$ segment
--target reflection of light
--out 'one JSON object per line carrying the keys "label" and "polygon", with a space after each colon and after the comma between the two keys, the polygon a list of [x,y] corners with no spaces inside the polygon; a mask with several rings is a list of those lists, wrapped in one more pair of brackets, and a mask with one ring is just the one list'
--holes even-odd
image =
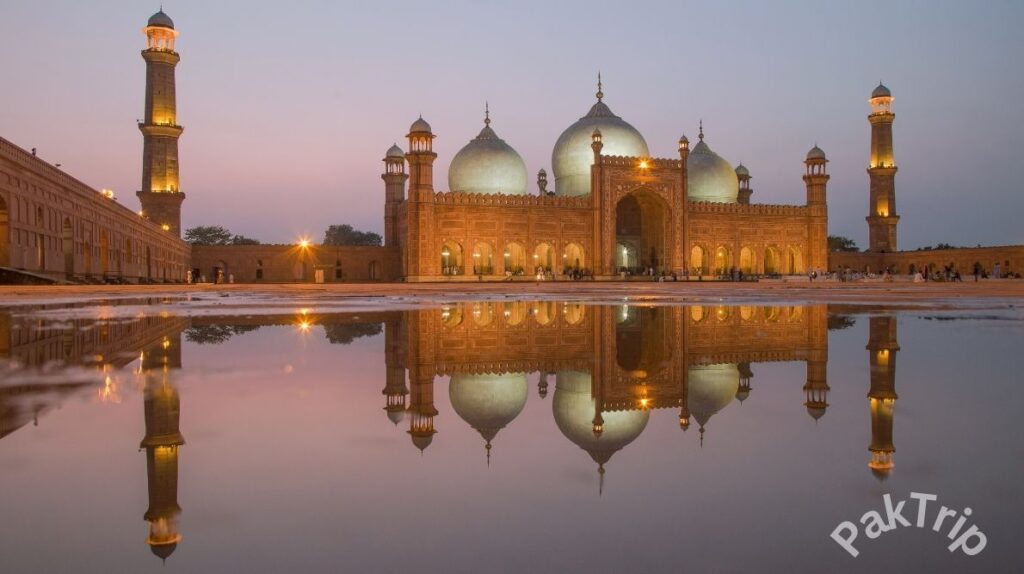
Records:
{"label": "reflection of light", "polygon": [[643,398],[639,400],[641,408],[648,408],[651,402],[649,398]]}
{"label": "reflection of light", "polygon": [[121,397],[116,382],[111,377],[107,376],[104,381],[104,387],[98,390],[98,397],[101,403],[116,404],[121,404]]}
{"label": "reflection of light", "polygon": [[170,341],[165,337],[162,342],[162,346],[165,350],[169,348],[171,345]]}

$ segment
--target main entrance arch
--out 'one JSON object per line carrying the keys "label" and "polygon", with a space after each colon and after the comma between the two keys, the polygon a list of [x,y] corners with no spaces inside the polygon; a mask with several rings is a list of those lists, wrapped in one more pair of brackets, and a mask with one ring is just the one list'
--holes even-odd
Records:
{"label": "main entrance arch", "polygon": [[641,273],[652,267],[655,271],[670,271],[672,266],[671,214],[668,206],[663,199],[653,193],[641,189],[632,192],[621,198],[616,206],[615,219],[615,252],[616,271],[628,270],[632,272]]}

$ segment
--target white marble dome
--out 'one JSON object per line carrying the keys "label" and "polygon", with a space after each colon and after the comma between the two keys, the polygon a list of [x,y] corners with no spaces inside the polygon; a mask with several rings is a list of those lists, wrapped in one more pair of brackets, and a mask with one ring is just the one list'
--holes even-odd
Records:
{"label": "white marble dome", "polygon": [[627,122],[614,114],[602,100],[603,95],[599,90],[598,100],[586,115],[578,120],[566,129],[557,140],[552,153],[552,166],[555,179],[555,195],[566,196],[588,195],[591,191],[591,167],[593,163],[592,136],[595,129],[601,130],[603,144],[602,155],[640,157],[649,157],[650,153],[646,142],[640,132]]}
{"label": "white marble dome", "polygon": [[519,415],[525,406],[529,391],[526,373],[506,373],[502,374],[453,374],[449,384],[449,399],[456,414],[481,434],[489,444],[500,430],[506,426]]}
{"label": "white marble dome", "polygon": [[738,191],[738,176],[729,162],[714,152],[703,140],[703,133],[701,133],[699,142],[691,151],[687,160],[687,175],[688,195],[689,201],[696,201],[726,203],[737,203]]}
{"label": "white marble dome", "polygon": [[649,410],[603,412],[603,432],[596,436],[593,431],[593,422],[596,412],[596,406],[591,390],[591,374],[571,371],[557,373],[553,404],[554,417],[557,425],[564,436],[584,450],[600,465],[606,464],[613,454],[635,440],[644,430],[649,419]]}
{"label": "white marble dome", "polygon": [[455,155],[450,165],[448,173],[449,191],[456,192],[493,194],[526,195],[528,185],[526,165],[520,155],[493,131],[488,117],[481,132]]}
{"label": "white marble dome", "polygon": [[688,373],[688,385],[687,406],[691,414],[698,422],[702,429],[711,417],[730,403],[736,396],[739,389],[740,375],[738,364],[717,364],[690,367]]}

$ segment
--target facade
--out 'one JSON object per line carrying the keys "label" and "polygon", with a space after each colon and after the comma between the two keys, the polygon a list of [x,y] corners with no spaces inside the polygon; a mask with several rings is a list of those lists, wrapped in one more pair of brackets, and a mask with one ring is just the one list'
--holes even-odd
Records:
{"label": "facade", "polygon": [[178,188],[177,139],[182,130],[176,121],[174,68],[179,58],[174,49],[175,32],[172,20],[161,11],[151,17],[144,31],[147,37],[147,49],[142,51],[147,67],[145,119],[139,126],[144,135],[143,184],[138,194],[143,208],[138,214],[117,203],[112,192],[95,190],[30,153],[0,137],[0,269],[3,281],[68,280],[83,282],[178,282],[184,281],[191,256],[190,246],[180,240],[180,209],[184,196]]}
{"label": "facade", "polygon": [[679,158],[650,158],[642,134],[609,110],[599,83],[597,101],[586,115],[567,129],[556,143],[552,156],[556,190],[548,192],[546,170],[538,174],[538,195],[528,195],[524,180],[525,168],[519,155],[494,132],[488,110],[483,130],[456,155],[447,173],[450,191],[434,191],[434,132],[421,117],[409,128],[407,154],[394,145],[384,158],[386,244],[401,251],[401,276],[410,281],[513,279],[518,276],[578,274],[600,278],[619,277],[622,273],[687,276],[804,274],[811,269],[827,269],[826,155],[816,146],[806,156],[804,180],[808,197],[805,205],[751,205],[750,170],[742,165],[735,169],[707,146],[702,125],[696,146],[691,150],[685,135],[678,142]]}
{"label": "facade", "polygon": [[400,258],[397,249],[371,246],[336,246],[309,244],[288,245],[259,245],[193,246],[191,268],[195,281],[233,281],[237,283],[281,283],[298,282],[315,283],[366,282],[392,280],[400,277]]}
{"label": "facade", "polygon": [[92,188],[9,141],[0,138],[0,267],[45,277],[52,280],[156,282],[183,281],[190,257],[190,246],[171,233],[122,205],[113,198]]}

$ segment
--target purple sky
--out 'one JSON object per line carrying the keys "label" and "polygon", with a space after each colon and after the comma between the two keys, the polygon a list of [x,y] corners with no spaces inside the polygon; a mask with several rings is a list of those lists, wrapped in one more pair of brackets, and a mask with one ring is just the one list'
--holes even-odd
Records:
{"label": "purple sky", "polygon": [[[734,164],[742,162],[752,170],[755,203],[803,203],[803,155],[816,141],[830,157],[830,231],[866,243],[868,127],[868,95],[881,78],[893,91],[900,245],[903,249],[942,242],[962,245],[1023,243],[1020,148],[1024,123],[1024,79],[1014,60],[1024,55],[1024,36],[1017,30],[1024,12],[1021,2],[728,2],[516,2],[493,8],[485,2],[167,1],[163,5],[179,29],[178,118],[186,130],[180,142],[185,226],[215,223],[268,242],[290,242],[303,233],[319,239],[328,224],[346,223],[380,232],[383,226],[383,152],[402,137],[420,112],[437,133],[435,187],[446,190],[450,158],[481,128],[483,100],[490,100],[494,129],[524,157],[530,174],[550,166],[550,151],[559,134],[592,105],[596,70],[602,70],[607,104],[644,134],[654,156],[672,157],[681,132],[695,139],[698,119],[704,118],[708,145]],[[137,210],[143,140],[134,123],[143,113],[144,72],[142,27],[159,4],[124,0],[5,2],[0,17],[0,57],[4,89],[0,91],[0,134],[95,186],[114,188],[122,202]]]}

